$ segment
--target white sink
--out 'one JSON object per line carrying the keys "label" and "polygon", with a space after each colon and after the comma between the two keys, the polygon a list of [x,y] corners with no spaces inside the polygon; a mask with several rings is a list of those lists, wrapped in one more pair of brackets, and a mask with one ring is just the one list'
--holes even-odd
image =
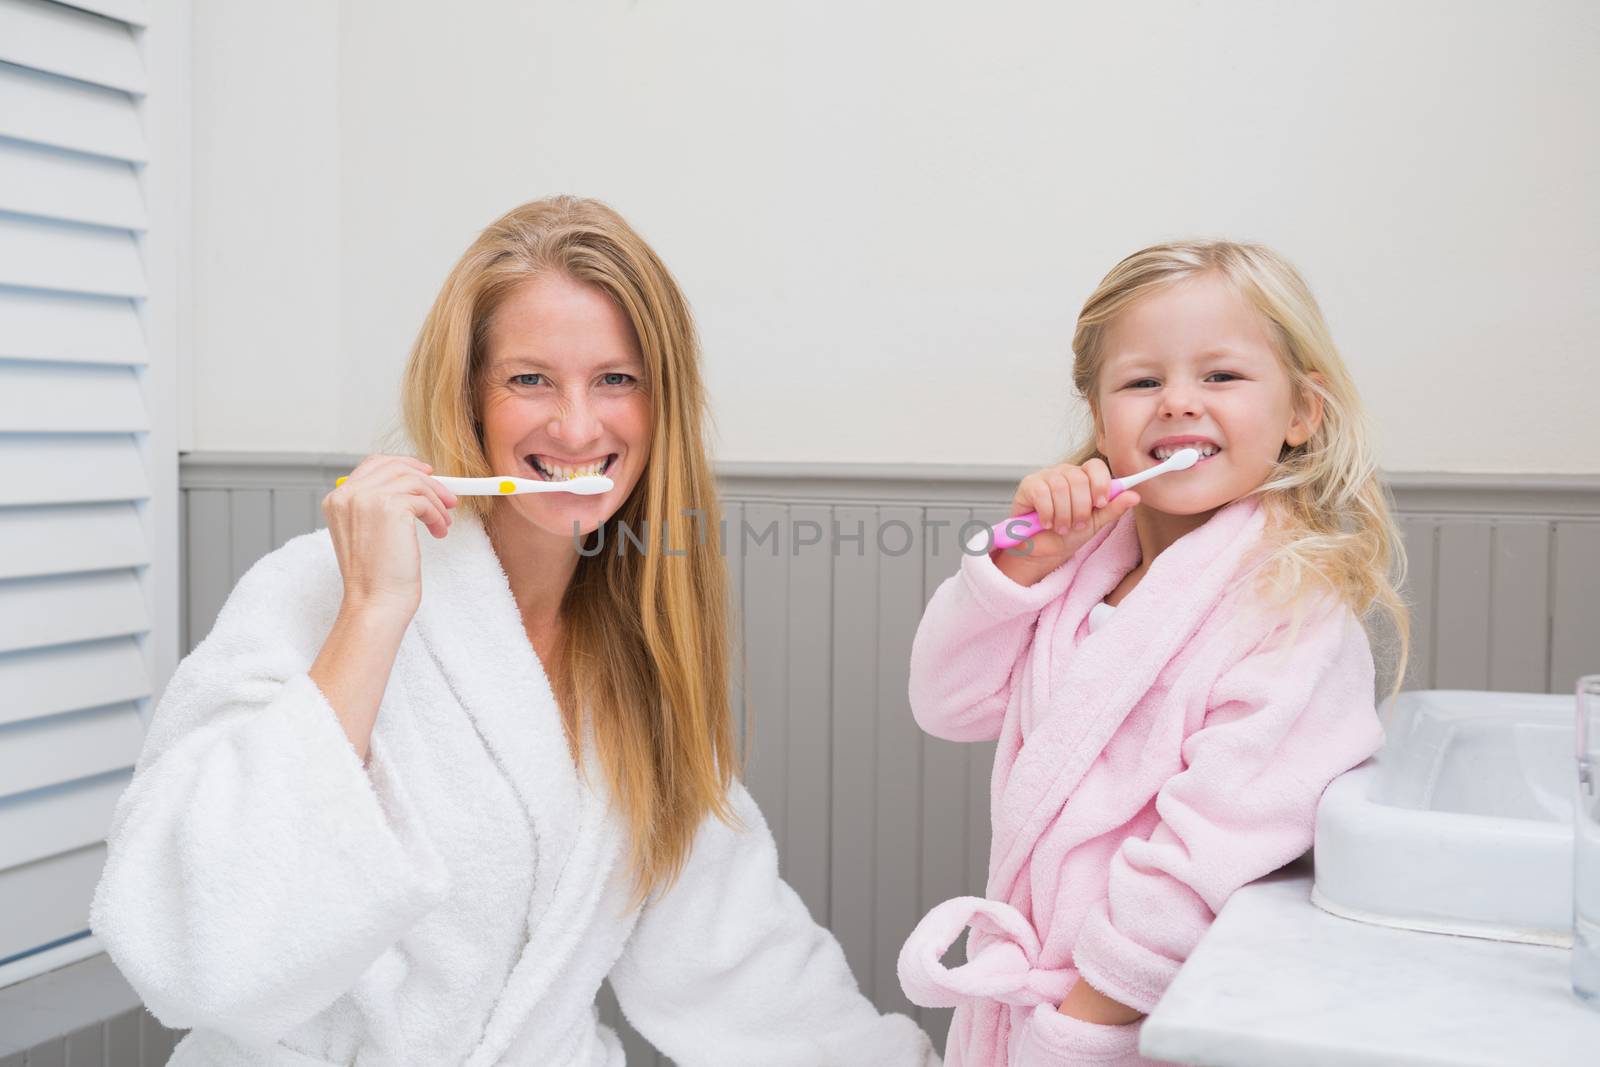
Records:
{"label": "white sink", "polygon": [[1387,741],[1379,754],[1331,782],[1320,801],[1315,828],[1313,902],[1330,913],[1361,921],[1419,930],[1561,946],[1572,945],[1573,881],[1574,700],[1573,696],[1448,690],[1402,692],[1383,712]]}

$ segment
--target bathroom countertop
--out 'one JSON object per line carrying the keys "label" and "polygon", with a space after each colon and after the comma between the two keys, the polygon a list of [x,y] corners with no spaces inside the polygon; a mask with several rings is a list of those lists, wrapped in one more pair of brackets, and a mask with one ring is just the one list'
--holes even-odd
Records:
{"label": "bathroom countertop", "polygon": [[1600,1010],[1588,1007],[1571,992],[1568,949],[1395,929],[1336,917],[1311,904],[1311,853],[1234,893],[1141,1029],[1141,1052],[1151,1058],[1210,1067],[1356,1067],[1402,1065],[1482,1067],[1591,1067],[1600,1062]]}

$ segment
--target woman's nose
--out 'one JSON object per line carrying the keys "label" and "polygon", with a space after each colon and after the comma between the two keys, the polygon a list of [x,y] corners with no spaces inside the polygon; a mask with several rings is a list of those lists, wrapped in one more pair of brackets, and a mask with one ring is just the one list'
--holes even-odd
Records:
{"label": "woman's nose", "polygon": [[578,445],[594,439],[599,431],[599,421],[593,408],[586,397],[580,396],[563,397],[559,410],[549,423],[547,429],[551,436],[570,445]]}

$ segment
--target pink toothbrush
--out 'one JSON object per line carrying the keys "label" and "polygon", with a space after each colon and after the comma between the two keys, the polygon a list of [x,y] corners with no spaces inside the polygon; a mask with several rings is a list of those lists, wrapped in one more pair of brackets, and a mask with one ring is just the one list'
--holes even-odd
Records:
{"label": "pink toothbrush", "polygon": [[[1157,465],[1129,476],[1112,480],[1107,498],[1107,504],[1122,492],[1158,475],[1192,467],[1200,458],[1200,452],[1192,447],[1179,450]],[[1020,544],[1041,530],[1036,512],[1029,512],[1006,519],[993,528],[994,538],[993,544],[997,548],[1010,548]]]}

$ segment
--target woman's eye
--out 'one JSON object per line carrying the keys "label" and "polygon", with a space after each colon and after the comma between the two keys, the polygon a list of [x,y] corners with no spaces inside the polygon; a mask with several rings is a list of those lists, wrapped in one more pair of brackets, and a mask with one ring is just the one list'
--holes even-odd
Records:
{"label": "woman's eye", "polygon": [[525,379],[542,379],[544,375],[537,373],[527,373],[514,376],[512,380],[514,384],[525,385],[536,385],[543,383],[540,381],[529,381]]}
{"label": "woman's eye", "polygon": [[602,378],[603,384],[615,386],[629,384],[636,381],[635,376],[620,372],[612,372],[605,374]]}

